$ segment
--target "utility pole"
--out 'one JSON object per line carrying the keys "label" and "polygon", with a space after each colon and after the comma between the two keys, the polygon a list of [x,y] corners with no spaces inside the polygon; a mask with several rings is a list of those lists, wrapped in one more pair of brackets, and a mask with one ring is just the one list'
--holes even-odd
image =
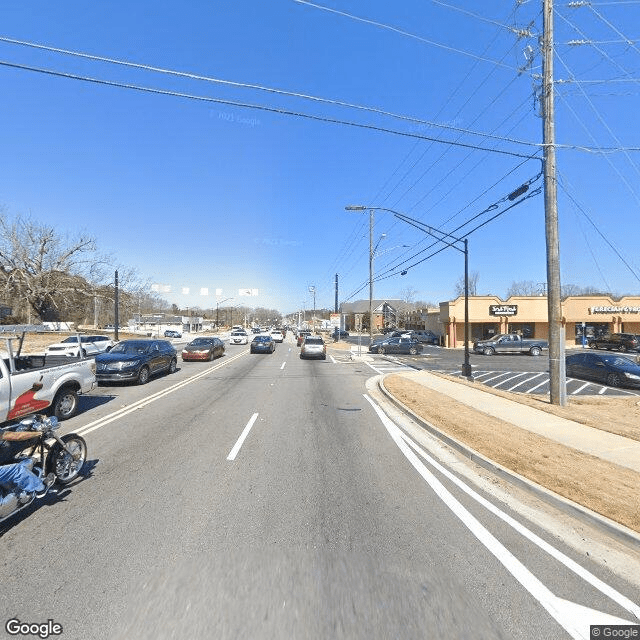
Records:
{"label": "utility pole", "polygon": [[369,332],[370,344],[373,344],[373,267],[374,255],[373,242],[374,220],[374,209],[370,208],[369,213],[370,213],[369,246],[370,244],[369,253]]}
{"label": "utility pole", "polygon": [[566,372],[564,356],[564,331],[562,325],[561,292],[560,281],[558,220],[554,114],[553,33],[553,0],[544,0],[542,53],[543,63],[542,98],[543,114],[544,182],[545,226],[547,257],[547,289],[549,332],[550,403],[564,407],[567,403],[566,390]]}
{"label": "utility pole", "polygon": [[339,309],[338,306],[338,274],[336,274],[335,277],[335,296],[334,309],[334,313],[338,313]]}
{"label": "utility pole", "polygon": [[118,270],[115,270],[114,293],[114,310],[115,324],[114,337],[115,341],[119,341],[119,291],[118,274]]}

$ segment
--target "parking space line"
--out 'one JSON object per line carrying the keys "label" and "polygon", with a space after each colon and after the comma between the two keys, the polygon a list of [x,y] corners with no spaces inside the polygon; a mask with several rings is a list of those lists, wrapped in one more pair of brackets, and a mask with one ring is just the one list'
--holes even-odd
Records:
{"label": "parking space line", "polygon": [[541,376],[545,374],[542,372],[525,379],[521,382],[508,389],[508,391],[512,391],[532,380]]}
{"label": "parking space line", "polygon": [[513,372],[500,372],[499,375],[493,377],[483,381],[485,384],[492,381],[493,380],[495,380],[505,375],[508,375],[512,373]]}
{"label": "parking space line", "polygon": [[234,461],[244,441],[248,435],[259,414],[255,412],[243,430],[240,436],[232,449],[227,457],[227,461]]}
{"label": "parking space line", "polygon": [[493,387],[496,388],[501,385],[511,381],[523,375],[527,375],[525,374],[527,373],[521,372],[517,374],[500,382]]}
{"label": "parking space line", "polygon": [[[575,395],[579,393],[591,384],[588,381],[581,386],[570,394],[571,395]],[[569,380],[570,379],[567,379],[567,383]]]}
{"label": "parking space line", "polygon": [[286,362],[283,362],[280,368],[282,371],[285,368]]}
{"label": "parking space line", "polygon": [[548,376],[545,380],[536,386],[528,390],[527,393],[531,393],[537,389],[549,383],[549,379]]}

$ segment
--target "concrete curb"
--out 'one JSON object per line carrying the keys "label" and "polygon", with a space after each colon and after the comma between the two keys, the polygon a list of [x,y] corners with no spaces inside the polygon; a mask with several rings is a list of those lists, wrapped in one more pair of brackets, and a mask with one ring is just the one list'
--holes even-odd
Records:
{"label": "concrete curb", "polygon": [[378,385],[381,392],[398,408],[418,423],[428,432],[480,466],[539,497],[552,506],[578,517],[609,535],[626,544],[632,544],[636,549],[640,544],[640,535],[631,529],[566,498],[489,459],[456,439],[445,434],[436,427],[414,412],[389,392],[384,385],[384,379],[388,376],[384,375],[379,378]]}

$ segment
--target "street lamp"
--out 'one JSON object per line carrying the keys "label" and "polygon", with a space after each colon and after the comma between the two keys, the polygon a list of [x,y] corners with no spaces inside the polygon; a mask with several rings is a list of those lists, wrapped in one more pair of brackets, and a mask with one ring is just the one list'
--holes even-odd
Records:
{"label": "street lamp", "polygon": [[[434,228],[420,221],[388,208],[381,207],[347,206],[346,210],[353,210],[362,211],[369,208],[372,222],[374,210],[386,211],[393,214],[397,218],[415,227],[442,242],[447,246],[455,249],[464,254],[465,260],[465,310],[464,331],[465,335],[464,346],[465,350],[464,355],[464,362],[462,368],[462,375],[470,379],[472,374],[469,358],[469,290],[468,267],[468,242],[467,238],[458,238],[440,230]],[[464,248],[457,246],[460,242]],[[406,269],[402,274],[406,274]]]}
{"label": "street lamp", "polygon": [[345,206],[345,210],[350,211],[364,211],[369,208],[369,328],[370,344],[373,340],[373,276],[374,258],[375,250],[382,239],[387,234],[382,234],[374,249],[373,242],[374,218],[374,211],[378,207],[367,207],[359,205]]}
{"label": "street lamp", "polygon": [[312,325],[312,329],[314,334],[315,334],[315,330],[316,300],[316,289],[315,285],[311,285],[308,289],[311,294],[312,292],[313,296],[313,306]]}

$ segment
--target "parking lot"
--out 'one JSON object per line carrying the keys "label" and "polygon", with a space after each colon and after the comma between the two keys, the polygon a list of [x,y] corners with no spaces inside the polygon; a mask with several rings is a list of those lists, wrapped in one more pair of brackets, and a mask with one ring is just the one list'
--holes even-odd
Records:
{"label": "parking lot", "polygon": [[[549,393],[548,354],[536,357],[526,355],[501,355],[487,356],[476,354],[470,351],[473,380],[497,389],[518,393],[537,394],[544,395]],[[363,345],[362,351],[370,360],[371,367],[381,373],[386,373],[404,368],[423,369],[442,372],[452,375],[461,375],[464,353],[462,349],[448,349],[427,345],[423,353],[415,356],[368,354],[367,347]],[[640,396],[640,392],[636,389],[611,387],[594,382],[567,377],[567,395]],[[581,349],[566,350],[568,355]],[[353,349],[358,349],[354,344]]]}

